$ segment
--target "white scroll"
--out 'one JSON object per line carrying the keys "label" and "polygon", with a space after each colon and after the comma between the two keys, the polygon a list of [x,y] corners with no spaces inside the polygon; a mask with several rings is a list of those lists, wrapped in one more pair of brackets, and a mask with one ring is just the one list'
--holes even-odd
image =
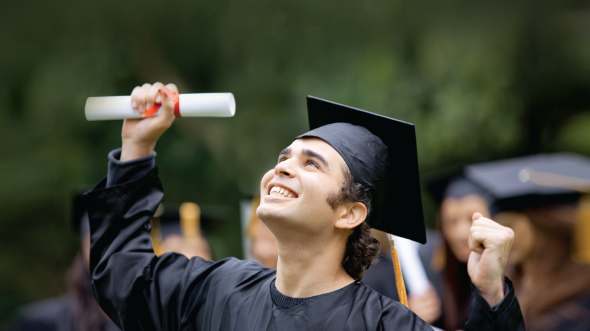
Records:
{"label": "white scroll", "polygon": [[430,286],[429,281],[419,256],[418,252],[420,245],[419,243],[400,237],[394,237],[398,253],[401,267],[405,282],[409,291],[410,295],[420,296],[426,292]]}
{"label": "white scroll", "polygon": [[[181,117],[230,117],[234,116],[236,108],[234,97],[232,93],[194,93],[190,94],[179,94],[179,111]],[[139,112],[131,107],[131,96],[109,96],[107,97],[89,97],[86,102],[85,109],[85,116],[88,121],[108,120],[112,120],[128,118],[141,118],[142,116]],[[159,115],[161,108],[155,115]]]}

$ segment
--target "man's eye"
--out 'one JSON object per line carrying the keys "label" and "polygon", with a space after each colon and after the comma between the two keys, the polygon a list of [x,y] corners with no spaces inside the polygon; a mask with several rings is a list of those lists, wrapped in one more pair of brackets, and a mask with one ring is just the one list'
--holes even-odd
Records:
{"label": "man's eye", "polygon": [[316,162],[312,160],[308,160],[306,165],[311,165],[319,169],[319,166]]}
{"label": "man's eye", "polygon": [[280,157],[278,161],[278,163],[280,163],[288,159],[285,157]]}

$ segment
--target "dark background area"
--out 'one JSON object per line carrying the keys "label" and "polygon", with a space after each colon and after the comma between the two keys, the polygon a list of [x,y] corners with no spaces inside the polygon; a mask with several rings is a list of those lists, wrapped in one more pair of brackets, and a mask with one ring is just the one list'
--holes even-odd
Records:
{"label": "dark background area", "polygon": [[[224,220],[210,228],[209,237],[215,259],[242,255],[238,200],[256,192],[261,175],[273,166],[279,151],[307,127],[305,95],[312,95],[415,123],[422,177],[468,163],[543,152],[570,151],[590,156],[590,1],[444,1],[406,0],[384,1],[228,1],[21,1],[3,2],[0,24],[0,251],[0,327],[9,322],[22,304],[64,292],[64,274],[81,242],[70,226],[71,197],[77,190],[90,188],[106,174],[107,152],[120,146],[120,121],[86,122],[83,107],[88,96],[123,95],[145,82],[175,82],[182,92],[233,92],[238,106],[234,119],[179,119],[157,144],[158,162],[168,202],[194,201],[213,210],[224,210]],[[434,207],[425,194],[427,222],[433,224]]]}

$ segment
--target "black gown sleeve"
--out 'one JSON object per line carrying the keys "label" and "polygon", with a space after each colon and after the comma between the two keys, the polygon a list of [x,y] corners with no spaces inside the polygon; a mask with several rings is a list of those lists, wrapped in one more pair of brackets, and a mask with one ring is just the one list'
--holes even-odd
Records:
{"label": "black gown sleeve", "polygon": [[479,293],[476,288],[472,285],[472,299],[470,315],[469,319],[464,328],[465,331],[510,331],[514,330],[523,331],[525,330],[524,320],[520,308],[519,304],[514,292],[514,287],[511,281],[505,277],[505,283],[507,288],[507,292],[502,302],[492,308],[487,302]]}
{"label": "black gown sleeve", "polygon": [[202,303],[206,294],[203,280],[216,270],[223,267],[223,262],[211,262],[197,257],[190,260],[182,255],[171,253],[158,257],[153,253],[151,239],[149,233],[151,226],[149,220],[163,197],[163,190],[155,167],[141,177],[122,184],[106,187],[106,178],[86,195],[91,231],[91,246],[90,267],[95,294],[102,309],[123,330],[177,330],[185,322],[187,315],[194,314]]}

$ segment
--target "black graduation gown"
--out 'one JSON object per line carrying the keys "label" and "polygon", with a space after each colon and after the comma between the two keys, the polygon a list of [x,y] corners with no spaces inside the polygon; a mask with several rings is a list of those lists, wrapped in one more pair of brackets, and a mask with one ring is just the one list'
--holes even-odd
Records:
{"label": "black graduation gown", "polygon": [[[158,258],[152,251],[149,219],[164,196],[155,168],[135,181],[105,188],[105,179],[87,194],[92,240],[90,260],[94,287],[100,306],[122,330],[128,330],[335,330],[432,330],[428,325],[403,305],[374,291],[361,282],[353,283],[339,290],[312,298],[293,308],[281,310],[274,306],[270,294],[270,285],[275,276],[275,270],[266,268],[254,262],[228,258],[217,262],[207,261],[197,257],[190,259],[174,253],[165,254]],[[471,320],[465,330],[524,330],[520,310],[512,289],[496,311],[492,311],[483,298],[475,296]]]}
{"label": "black graduation gown", "polygon": [[399,301],[395,280],[395,273],[391,256],[380,254],[379,258],[376,264],[370,267],[365,273],[362,281],[371,288],[379,293],[397,301]]}

